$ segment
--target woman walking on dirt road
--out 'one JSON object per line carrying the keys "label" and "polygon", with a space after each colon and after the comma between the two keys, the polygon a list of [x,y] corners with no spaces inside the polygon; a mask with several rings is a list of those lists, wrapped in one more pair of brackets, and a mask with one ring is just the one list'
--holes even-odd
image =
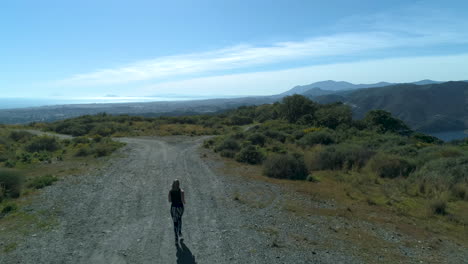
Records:
{"label": "woman walking on dirt road", "polygon": [[171,216],[174,223],[175,241],[176,245],[180,236],[181,241],[183,239],[181,229],[182,231],[182,217],[184,210],[184,206],[185,202],[184,191],[180,187],[180,183],[178,179],[175,179],[172,184],[172,187],[168,195],[168,199],[171,204]]}

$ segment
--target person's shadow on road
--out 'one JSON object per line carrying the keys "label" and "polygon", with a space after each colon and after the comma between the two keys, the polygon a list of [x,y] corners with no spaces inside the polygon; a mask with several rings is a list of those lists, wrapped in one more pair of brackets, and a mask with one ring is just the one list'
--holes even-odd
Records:
{"label": "person's shadow on road", "polygon": [[176,252],[177,260],[177,264],[196,264],[195,258],[189,248],[184,244],[183,240],[180,241],[180,247],[178,244],[176,245],[177,249],[177,254]]}

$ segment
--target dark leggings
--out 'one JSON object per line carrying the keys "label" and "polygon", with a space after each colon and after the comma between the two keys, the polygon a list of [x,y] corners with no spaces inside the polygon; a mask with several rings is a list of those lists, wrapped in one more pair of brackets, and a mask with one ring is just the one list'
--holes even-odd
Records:
{"label": "dark leggings", "polygon": [[173,220],[174,224],[174,228],[175,236],[177,237],[181,234],[182,226],[182,216],[184,211],[184,207],[181,207],[171,206],[171,216]]}

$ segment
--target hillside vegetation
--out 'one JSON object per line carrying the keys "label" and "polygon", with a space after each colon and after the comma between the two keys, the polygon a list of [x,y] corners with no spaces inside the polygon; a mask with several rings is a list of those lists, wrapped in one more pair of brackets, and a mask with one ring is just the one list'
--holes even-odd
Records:
{"label": "hillside vegetation", "polygon": [[356,118],[363,118],[368,111],[375,109],[382,109],[390,112],[396,117],[405,121],[413,130],[433,132],[468,129],[468,111],[467,107],[468,93],[468,83],[463,81],[461,82],[448,82],[437,84],[415,85],[417,84],[400,84],[377,88],[370,88],[336,93],[332,95],[326,95],[313,97],[313,99],[324,103],[328,103],[340,101],[352,106]]}
{"label": "hillside vegetation", "polygon": [[60,139],[57,137],[46,135],[36,135],[27,131],[21,130],[6,126],[0,127],[0,219],[7,214],[14,213],[18,206],[16,199],[29,194],[34,193],[34,190],[42,188],[52,184],[59,179],[60,176],[69,175],[87,167],[87,163],[92,163],[94,158],[106,156],[110,154],[123,145],[106,137],[97,136],[93,138],[81,137],[77,137],[70,139]]}
{"label": "hillside vegetation", "polygon": [[349,199],[387,208],[401,214],[423,219],[429,216],[447,222],[452,232],[462,231],[468,220],[468,140],[445,143],[434,137],[413,131],[402,121],[385,110],[373,110],[366,113],[363,119],[355,120],[350,106],[341,103],[319,104],[303,96],[294,95],[286,97],[280,102],[258,106],[242,107],[222,114],[179,117],[148,118],[127,116],[114,116],[103,114],[81,117],[48,124],[32,124],[37,128],[78,136],[95,137],[155,135],[218,135],[205,141],[204,146],[218,153],[223,157],[254,166],[261,166],[264,176],[275,178],[314,182],[323,182],[344,186],[340,191]]}

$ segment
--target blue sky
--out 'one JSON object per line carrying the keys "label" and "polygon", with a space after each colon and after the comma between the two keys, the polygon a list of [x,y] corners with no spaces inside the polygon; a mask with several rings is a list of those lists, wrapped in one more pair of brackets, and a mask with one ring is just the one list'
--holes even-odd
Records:
{"label": "blue sky", "polygon": [[201,96],[248,95],[276,94],[297,85],[330,79],[362,83],[369,83],[381,81],[406,82],[429,78],[442,81],[468,79],[468,19],[465,13],[468,8],[468,1],[281,1],[201,1],[121,1],[113,0],[47,1],[16,1],[4,1],[0,9],[0,97],[99,97],[107,95],[132,96],[194,95]]}

